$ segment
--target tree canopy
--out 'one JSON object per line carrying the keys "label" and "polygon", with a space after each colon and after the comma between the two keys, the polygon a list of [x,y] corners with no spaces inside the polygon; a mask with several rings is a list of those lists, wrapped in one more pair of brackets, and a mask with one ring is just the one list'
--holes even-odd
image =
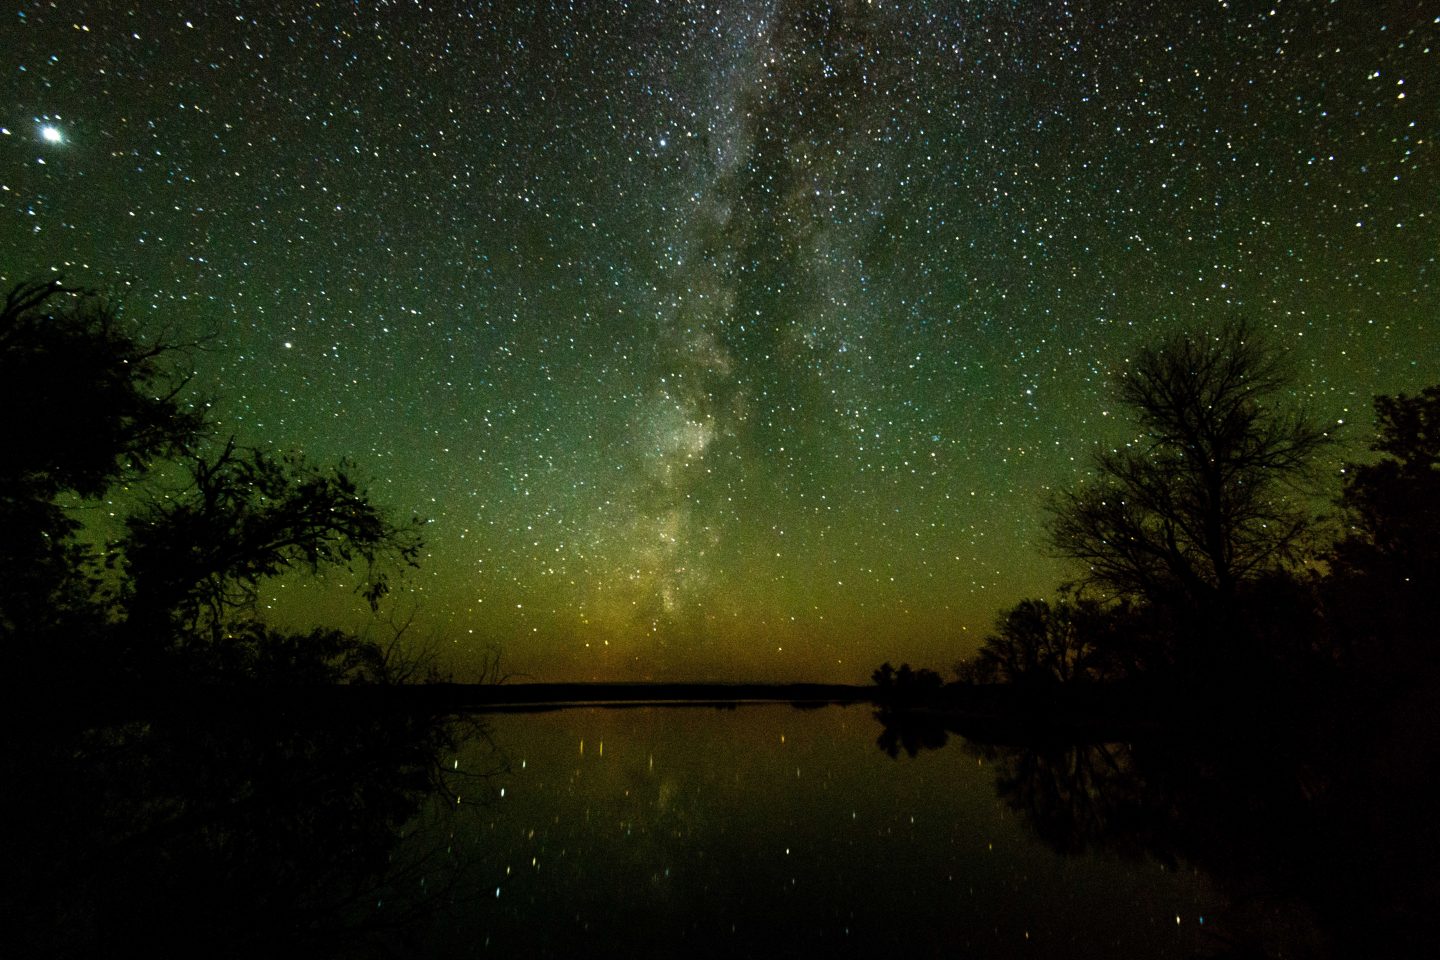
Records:
{"label": "tree canopy", "polygon": [[0,408],[8,412],[4,454],[0,458],[0,632],[9,633],[51,617],[56,608],[75,607],[92,589],[81,548],[72,539],[79,525],[58,501],[63,496],[94,497],[158,459],[185,454],[205,432],[203,408],[180,399],[186,380],[173,374],[165,361],[176,348],[171,344],[146,342],[123,327],[116,306],[91,292],[53,281],[21,283],[9,291],[0,307]]}
{"label": "tree canopy", "polygon": [[1338,638],[1348,652],[1367,662],[1369,669],[1397,675],[1418,670],[1434,670],[1433,633],[1440,614],[1440,384],[1414,395],[1380,396],[1375,401],[1377,434],[1370,448],[1381,456],[1373,462],[1348,465],[1340,504],[1345,534],[1332,550],[1326,596]]}
{"label": "tree canopy", "polygon": [[1141,350],[1115,392],[1139,429],[1139,439],[1123,447],[1095,453],[1092,482],[1062,494],[1051,505],[1050,541],[1061,556],[1080,562],[1082,580],[1114,596],[1163,606],[1186,618],[1224,618],[1232,611],[1239,589],[1296,560],[1317,517],[1305,486],[1316,458],[1332,441],[1326,430],[1303,412],[1283,403],[1290,381],[1281,351],[1249,324],[1234,321],[1206,334],[1180,334]]}
{"label": "tree canopy", "polygon": [[1341,504],[1348,518],[1348,536],[1340,543],[1338,560],[1347,567],[1384,565],[1395,570],[1404,570],[1415,579],[1434,579],[1436,559],[1440,552],[1440,514],[1433,508],[1440,503],[1440,386],[1430,386],[1416,396],[1379,396],[1375,401],[1377,436],[1370,448],[1383,456],[1376,462],[1349,466]]}
{"label": "tree canopy", "polygon": [[186,453],[207,431],[202,407],[192,406],[181,397],[188,380],[175,374],[165,360],[179,348],[169,342],[147,342],[125,329],[116,305],[95,293],[54,281],[20,283],[7,294],[0,310],[0,404],[11,413],[5,458],[0,459],[0,490],[11,499],[18,495],[49,497],[66,490],[86,497],[100,495],[127,470],[144,468],[156,459]]}
{"label": "tree canopy", "polygon": [[1127,646],[1118,629],[1130,616],[1129,607],[1106,606],[1093,598],[1064,593],[1053,602],[1042,599],[1027,599],[998,614],[993,632],[987,636],[977,659],[957,668],[962,679],[972,682],[1044,685],[1089,680],[1113,679],[1124,674],[1130,663],[1121,654]]}
{"label": "tree canopy", "polygon": [[373,609],[389,589],[388,574],[378,565],[386,553],[403,564],[414,564],[420,549],[417,521],[399,525],[368,500],[345,462],[333,469],[316,468],[297,455],[275,458],[260,450],[240,451],[232,440],[213,459],[198,455],[189,463],[192,485],[181,495],[158,500],[126,518],[127,533],[121,543],[127,580],[122,602],[128,618],[145,629],[156,629],[172,619],[185,630],[204,630],[218,642],[229,628],[231,617],[252,607],[261,581],[298,569],[315,575],[324,567],[365,564],[361,591]]}
{"label": "tree canopy", "polygon": [[[389,572],[418,562],[420,521],[398,522],[371,501],[347,462],[331,468],[312,465],[298,454],[278,455],[215,438],[199,403],[186,397],[187,380],[169,367],[176,345],[129,332],[114,301],[53,281],[20,284],[9,292],[0,311],[0,400],[11,413],[7,452],[0,465],[0,638],[9,647],[12,679],[34,673],[58,657],[106,682],[153,678],[163,662],[168,676],[216,676],[216,665],[230,665],[230,677],[278,677],[274,664],[287,662],[295,676],[369,678],[383,675],[386,659],[357,638],[334,631],[316,631],[304,642],[258,624],[252,604],[263,581],[293,571],[315,574],[337,566],[356,573],[360,591],[373,609],[390,588]],[[103,497],[121,482],[142,491],[153,467],[162,462],[179,464],[189,483],[142,502],[124,520],[124,534],[108,546],[105,564],[77,535],[82,527],[68,507],[78,499]],[[207,664],[201,671],[175,666],[184,659]]]}

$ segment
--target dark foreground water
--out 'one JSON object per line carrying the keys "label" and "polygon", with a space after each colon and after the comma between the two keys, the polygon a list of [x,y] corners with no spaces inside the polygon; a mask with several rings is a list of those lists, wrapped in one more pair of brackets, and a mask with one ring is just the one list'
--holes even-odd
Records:
{"label": "dark foreground water", "polygon": [[[437,955],[763,956],[767,955],[1189,957],[1205,950],[1224,934],[1226,903],[1206,877],[1186,865],[1102,851],[1067,857],[1048,847],[996,789],[997,764],[959,744],[894,760],[875,745],[881,729],[867,706],[802,710],[775,704],[730,710],[661,708],[589,709],[496,718],[490,732],[509,765],[444,812],[427,814],[411,843],[444,845],[468,873],[462,896],[447,896],[426,927],[425,952]],[[473,742],[454,757],[461,770],[489,768],[496,760],[489,743]]]}
{"label": "dark foreground water", "polygon": [[0,956],[685,957],[1416,957],[1433,955],[1440,835],[1434,812],[1436,753],[1379,727],[1349,739],[1304,723],[1283,734],[1256,724],[1218,738],[1205,729],[1129,742],[1085,742],[1059,732],[973,731],[961,717],[850,706],[633,707],[441,718],[355,698],[306,696],[262,701],[168,703],[114,717],[14,722],[3,758],[5,845]]}

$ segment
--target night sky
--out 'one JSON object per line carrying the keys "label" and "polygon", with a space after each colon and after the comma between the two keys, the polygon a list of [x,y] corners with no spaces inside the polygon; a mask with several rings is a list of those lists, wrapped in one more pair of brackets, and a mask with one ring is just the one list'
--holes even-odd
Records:
{"label": "night sky", "polygon": [[[946,666],[975,648],[1000,607],[1051,590],[1068,571],[1044,552],[1045,491],[1079,481],[1092,448],[1130,435],[1106,390],[1138,346],[1170,331],[1249,316],[1293,354],[1299,400],[1363,445],[1373,395],[1440,383],[1440,15],[1423,0],[1124,3],[672,2],[521,4],[187,4],[135,1],[12,5],[0,32],[0,282],[61,275],[124,296],[128,315],[152,330],[212,338],[193,362],[223,434],[328,461],[352,456],[379,502],[429,518],[426,559],[390,608],[467,680],[485,649],[501,646],[507,667],[543,679],[864,679],[882,659]],[[280,622],[357,621],[349,582],[275,585],[265,603]]]}

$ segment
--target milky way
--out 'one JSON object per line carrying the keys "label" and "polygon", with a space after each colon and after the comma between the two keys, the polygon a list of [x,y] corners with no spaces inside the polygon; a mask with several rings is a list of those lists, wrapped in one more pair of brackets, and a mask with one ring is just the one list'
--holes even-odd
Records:
{"label": "milky way", "polygon": [[[123,295],[131,320],[208,341],[195,366],[222,433],[325,460],[351,456],[382,503],[429,518],[427,558],[389,612],[439,644],[462,678],[496,644],[512,668],[546,679],[680,677],[862,680],[884,658],[944,666],[973,649],[998,609],[1074,573],[1045,555],[1042,503],[1048,491],[1081,479],[1089,450],[1132,435],[1107,391],[1138,343],[1239,315],[1256,319],[1293,358],[1301,402],[1362,448],[1372,396],[1440,382],[1437,17],[1424,2],[1290,3],[726,3],[339,5],[24,5],[0,25],[0,280],[54,274]],[[274,586],[264,604],[281,621],[360,620],[343,577]]]}

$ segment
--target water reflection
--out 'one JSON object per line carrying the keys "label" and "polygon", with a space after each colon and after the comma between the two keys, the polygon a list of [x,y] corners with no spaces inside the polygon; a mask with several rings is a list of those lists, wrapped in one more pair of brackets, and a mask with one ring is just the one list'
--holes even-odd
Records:
{"label": "water reflection", "polygon": [[551,957],[952,956],[1189,957],[1205,942],[1199,921],[1221,903],[1198,873],[1103,855],[1069,860],[1034,842],[1022,822],[995,796],[990,768],[963,751],[930,752],[899,766],[874,750],[875,724],[867,707],[799,711],[779,705],[725,711],[672,709],[584,710],[496,718],[494,732],[512,758],[503,796],[480,816],[464,820],[454,838],[456,853],[476,865],[481,896],[436,920],[423,944],[427,956],[460,956],[483,952]]}
{"label": "water reflection", "polygon": [[374,947],[434,905],[464,877],[437,843],[403,843],[420,824],[417,815],[436,797],[449,797],[494,773],[493,767],[467,771],[444,760],[462,732],[475,741],[480,728],[461,729],[453,720],[289,698],[131,711],[124,721],[55,717],[46,726],[10,724],[5,753],[7,864],[3,904],[8,926],[6,956],[255,956],[267,952],[353,955],[359,943]]}
{"label": "water reflection", "polygon": [[986,728],[952,716],[890,710],[874,715],[868,707],[584,710],[507,715],[469,726],[409,713],[284,704],[164,711],[124,722],[12,726],[6,769],[8,830],[4,915],[28,920],[9,932],[4,956],[102,956],[118,944],[156,955],[332,954],[350,956],[718,957],[775,955],[1124,957],[1417,955],[1435,831],[1419,817],[1425,797],[1384,797],[1377,783],[1275,738],[1077,743]]}
{"label": "water reflection", "polygon": [[[1434,818],[1415,793],[1390,776],[1396,760],[1379,755],[1378,741],[1353,734],[1345,740],[1280,727],[1144,738],[1128,743],[1067,742],[1054,738],[1026,743],[986,742],[969,719],[941,712],[878,711],[882,732],[876,745],[892,758],[946,745],[950,735],[972,731],[961,750],[990,768],[996,796],[1049,848],[1067,857],[1103,853],[1133,860],[1152,859],[1174,869],[1198,868],[1217,881],[1229,904],[1213,918],[1205,956],[1389,957],[1430,956],[1433,909],[1438,893],[1433,865],[1440,850]],[[1434,783],[1435,759],[1409,756],[1407,763],[1431,771],[1419,781]]]}

